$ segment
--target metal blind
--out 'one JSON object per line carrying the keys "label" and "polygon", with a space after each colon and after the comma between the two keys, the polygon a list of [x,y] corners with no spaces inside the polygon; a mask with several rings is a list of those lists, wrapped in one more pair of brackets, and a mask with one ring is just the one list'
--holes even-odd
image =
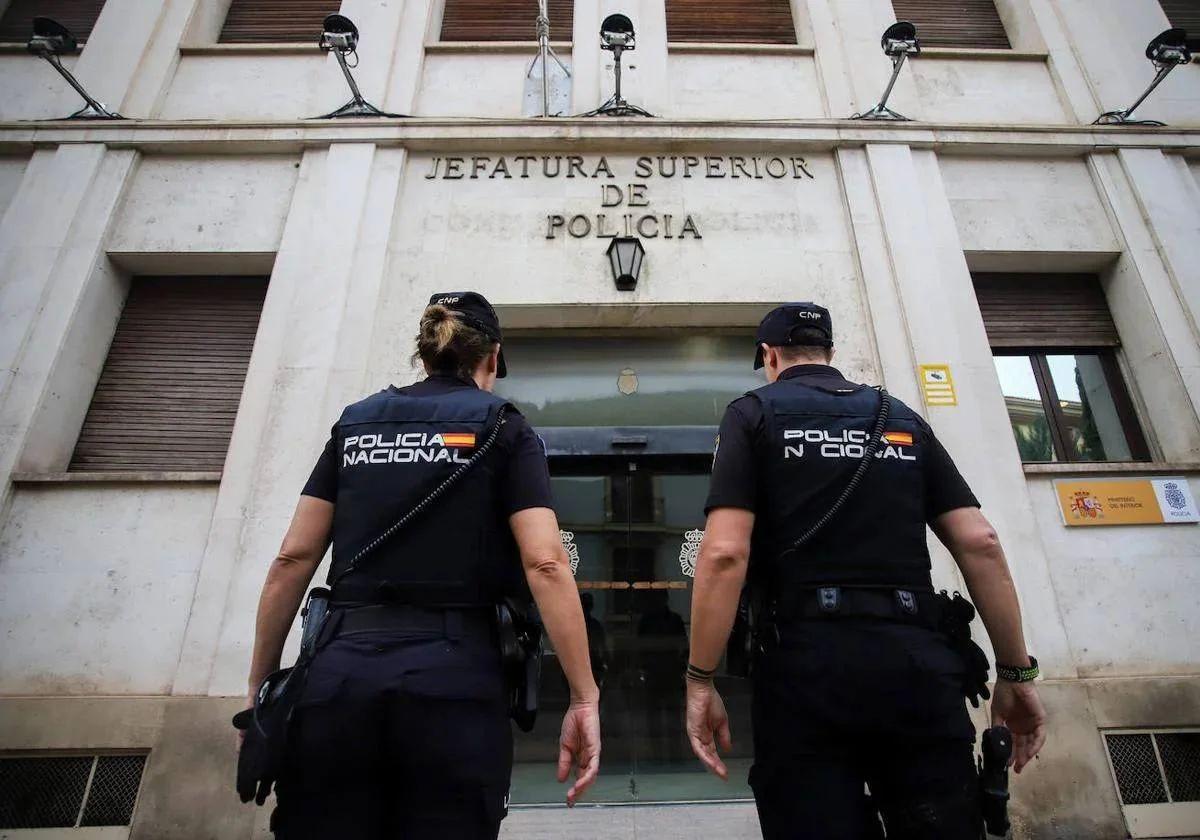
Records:
{"label": "metal blind", "polygon": [[923,46],[940,47],[1010,49],[1011,45],[993,0],[891,0],[897,20],[908,20],[916,25],[920,42]]}
{"label": "metal blind", "polygon": [[[1160,4],[1172,27],[1185,29],[1188,34],[1187,42],[1194,52],[1200,51],[1200,0],[1160,0]],[[1200,57],[1193,60],[1200,61]]]}
{"label": "metal blind", "polygon": [[[538,0],[446,0],[444,9],[440,40],[449,42],[476,41],[537,41],[536,23],[538,12]],[[572,41],[574,0],[548,0],[551,41]]]}
{"label": "metal blind", "polygon": [[324,17],[339,11],[342,0],[232,0],[219,39],[220,43],[298,43],[311,42],[315,46],[320,36]]}
{"label": "metal blind", "polygon": [[104,0],[12,0],[0,18],[0,42],[27,43],[32,33],[32,19],[36,16],[49,17],[66,26],[80,43],[86,41],[104,5]]}
{"label": "metal blind", "polygon": [[1092,275],[1055,275],[975,274],[973,278],[977,297],[991,347],[1058,348],[1113,347],[1121,344],[1099,281]]}
{"label": "metal blind", "polygon": [[71,471],[218,471],[222,469],[265,296],[266,280],[262,278],[135,277],[70,464]]}
{"label": "metal blind", "polygon": [[669,42],[757,43],[796,44],[797,39],[789,0],[666,0],[667,33]]}

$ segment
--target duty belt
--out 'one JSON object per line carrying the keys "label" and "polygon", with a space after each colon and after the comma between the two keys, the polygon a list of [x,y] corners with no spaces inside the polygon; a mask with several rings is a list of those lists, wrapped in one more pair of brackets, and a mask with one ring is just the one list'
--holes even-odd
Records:
{"label": "duty belt", "polygon": [[397,604],[379,605],[339,609],[336,601],[331,607],[341,613],[338,635],[376,631],[391,631],[445,634],[448,638],[485,637],[494,633],[494,616],[492,610],[486,609],[431,608]]}
{"label": "duty belt", "polygon": [[772,606],[770,613],[777,624],[784,625],[797,620],[816,619],[854,619],[865,618],[911,624],[937,630],[943,627],[944,600],[927,588],[916,587],[858,586],[822,586],[802,589],[777,600]]}
{"label": "duty belt", "polygon": [[452,583],[426,582],[394,582],[384,580],[380,581],[341,581],[334,587],[332,595],[335,606],[405,605],[431,608],[436,607],[478,608],[494,606],[499,600],[498,596],[488,597],[488,593],[480,586]]}

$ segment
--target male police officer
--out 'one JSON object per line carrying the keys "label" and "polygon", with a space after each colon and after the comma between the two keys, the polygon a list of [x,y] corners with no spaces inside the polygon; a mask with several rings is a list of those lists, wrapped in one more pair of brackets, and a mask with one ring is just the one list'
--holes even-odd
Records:
{"label": "male police officer", "polygon": [[[755,638],[753,714],[755,761],[750,777],[765,838],[879,838],[881,815],[889,838],[979,838],[981,825],[973,751],[974,732],[963,702],[964,693],[983,693],[986,675],[963,632],[962,603],[933,594],[925,530],[927,523],[955,557],[992,640],[1000,664],[991,717],[1013,731],[1018,773],[1043,746],[1045,714],[1033,685],[1037,664],[1026,651],[1017,599],[1000,544],[965,482],[927,424],[912,409],[891,398],[874,459],[868,450],[883,402],[879,390],[849,382],[832,366],[832,324],[827,310],[808,302],[778,306],[758,326],[755,368],[764,367],[769,384],[731,403],[722,422],[708,500],[706,533],[697,563],[687,687],[687,727],[693,750],[707,767],[724,779],[727,772],[716,747],[731,748],[728,718],[711,680],[730,634],[748,567],[752,586],[763,592],[766,617]],[[860,463],[870,464],[840,510],[798,550],[792,547],[834,504]],[[955,613],[960,620],[956,639],[942,632]]]}

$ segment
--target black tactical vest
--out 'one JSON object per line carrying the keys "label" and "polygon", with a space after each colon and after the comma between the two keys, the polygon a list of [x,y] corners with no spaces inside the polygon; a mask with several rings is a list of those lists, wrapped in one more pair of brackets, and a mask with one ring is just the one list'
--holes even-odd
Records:
{"label": "black tactical vest", "polygon": [[755,527],[754,564],[772,588],[828,584],[930,585],[930,560],[926,544],[924,457],[927,446],[927,428],[910,408],[894,398],[885,437],[860,486],[835,517],[797,552],[788,550],[792,543],[829,509],[844,488],[863,455],[881,403],[878,390],[827,376],[782,379],[750,393],[762,403],[765,431],[758,457],[763,470],[763,503]]}
{"label": "black tactical vest", "polygon": [[[335,581],[354,556],[465,463],[490,433],[503,400],[477,388],[466,387],[437,395],[410,396],[393,387],[346,407],[334,430],[339,468],[333,530],[333,552],[330,580]],[[369,593],[378,590],[378,599],[434,603],[496,603],[520,577],[514,542],[496,495],[496,466],[502,453],[493,449],[444,495],[364,559],[359,567],[334,588],[337,600],[375,600]]]}

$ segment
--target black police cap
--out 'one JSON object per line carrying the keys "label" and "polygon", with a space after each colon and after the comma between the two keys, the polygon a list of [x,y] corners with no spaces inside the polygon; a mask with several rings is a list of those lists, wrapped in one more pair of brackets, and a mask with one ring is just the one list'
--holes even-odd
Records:
{"label": "black police cap", "polygon": [[[460,320],[469,326],[483,333],[497,343],[502,343],[502,334],[499,319],[493,307],[485,297],[477,292],[464,291],[437,293],[431,296],[428,305],[441,305],[456,313]],[[502,347],[498,361],[497,378],[504,378],[507,374],[507,368]]]}
{"label": "black police cap", "polygon": [[[832,347],[833,343],[831,318],[828,309],[811,302],[797,302],[782,305],[770,311],[759,324],[756,335],[756,351],[754,369],[761,369],[764,363],[762,345],[775,346],[794,346],[798,345]],[[801,338],[799,334],[803,330],[816,330],[825,338],[817,344],[811,336]]]}

